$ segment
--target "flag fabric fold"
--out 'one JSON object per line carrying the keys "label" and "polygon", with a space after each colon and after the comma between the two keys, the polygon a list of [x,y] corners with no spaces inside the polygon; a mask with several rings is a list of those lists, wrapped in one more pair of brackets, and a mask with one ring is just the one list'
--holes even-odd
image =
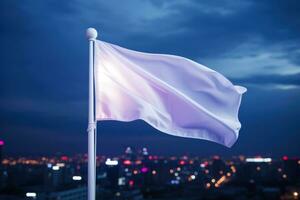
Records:
{"label": "flag fabric fold", "polygon": [[95,88],[95,107],[96,120],[104,120],[131,121],[139,119],[143,120],[155,128],[167,134],[183,137],[203,139],[215,142],[230,147],[234,144],[237,139],[241,125],[238,119],[238,113],[241,101],[242,95],[246,90],[246,88],[234,85],[222,75],[217,72],[186,58],[171,55],[144,53],[123,48],[119,46],[100,41],[95,41],[94,64]]}

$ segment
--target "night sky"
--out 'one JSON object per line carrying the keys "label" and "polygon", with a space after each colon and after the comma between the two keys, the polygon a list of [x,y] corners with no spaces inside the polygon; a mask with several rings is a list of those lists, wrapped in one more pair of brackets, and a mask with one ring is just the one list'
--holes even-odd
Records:
{"label": "night sky", "polygon": [[235,84],[246,86],[249,91],[244,95],[240,111],[240,119],[242,127],[237,143],[230,149],[208,141],[175,137],[161,133],[142,121],[128,123],[114,122],[98,122],[98,154],[114,155],[121,154],[126,146],[147,147],[151,153],[162,155],[220,155],[227,156],[243,154],[250,155],[280,156],[285,155],[300,156],[300,1],[296,0],[243,1],[233,0],[220,1],[216,0],[201,1],[193,0],[143,0],[116,1],[82,0],[67,1],[57,0],[47,1],[25,0],[0,0],[0,138],[5,141],[5,155],[54,155],[57,151],[68,155],[87,152],[88,74],[88,42],[85,35],[86,28],[95,27],[100,35],[99,39],[138,51],[180,55],[196,61],[222,73]]}

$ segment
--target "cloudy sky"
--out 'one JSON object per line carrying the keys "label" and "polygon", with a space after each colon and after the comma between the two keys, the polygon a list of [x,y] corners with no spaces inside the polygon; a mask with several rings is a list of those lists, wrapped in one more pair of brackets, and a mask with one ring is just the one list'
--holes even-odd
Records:
{"label": "cloudy sky", "polygon": [[226,156],[239,154],[281,156],[287,154],[293,156],[300,156],[300,17],[300,2],[296,0],[243,1],[233,0],[218,1],[174,0],[135,0],[121,1],[113,0],[35,1],[1,0],[0,5],[0,138],[5,140],[5,153],[11,155],[40,155],[61,152],[66,154],[83,153],[87,151],[87,138],[86,129],[87,125],[88,71],[88,43],[84,33],[87,27],[95,27],[99,33],[99,39],[139,51],[180,55],[196,61],[222,73],[235,84],[246,86],[248,90],[243,99],[240,115],[242,126],[238,142],[230,149],[207,141],[179,138],[160,133],[142,121],[128,123],[112,122],[98,122],[98,154],[120,154],[126,146],[146,146],[155,154],[167,155],[176,154],[207,155],[218,154]]}

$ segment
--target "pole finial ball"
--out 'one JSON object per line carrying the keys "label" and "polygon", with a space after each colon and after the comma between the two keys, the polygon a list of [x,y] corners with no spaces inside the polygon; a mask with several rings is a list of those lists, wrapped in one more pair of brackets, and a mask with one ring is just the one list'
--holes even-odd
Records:
{"label": "pole finial ball", "polygon": [[88,28],[86,32],[87,37],[89,40],[93,40],[96,39],[98,34],[96,29],[92,28]]}

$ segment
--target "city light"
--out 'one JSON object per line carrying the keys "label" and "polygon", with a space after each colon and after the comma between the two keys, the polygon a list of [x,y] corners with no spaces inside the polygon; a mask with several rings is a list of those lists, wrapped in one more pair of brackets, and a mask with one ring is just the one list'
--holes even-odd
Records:
{"label": "city light", "polygon": [[214,156],[213,157],[214,160],[219,160],[220,158],[220,156],[216,155]]}
{"label": "city light", "polygon": [[257,171],[260,171],[261,169],[258,165],[256,168]]}
{"label": "city light", "polygon": [[265,162],[272,162],[272,159],[270,158],[262,158],[258,157],[260,158],[246,158],[246,162],[258,162],[256,163]]}
{"label": "city light", "polygon": [[206,161],[202,163],[201,162],[200,167],[203,168],[207,167],[209,163],[207,162],[209,161]]}
{"label": "city light", "polygon": [[60,169],[60,167],[56,165],[52,167],[52,170],[56,171]]}
{"label": "city light", "polygon": [[178,180],[171,180],[171,184],[173,185],[177,185],[181,182]]}
{"label": "city light", "polygon": [[143,155],[147,156],[148,155],[148,151],[147,148],[143,148],[142,151]]}
{"label": "city light", "polygon": [[185,165],[185,161],[183,160],[182,160],[178,163],[181,165]]}
{"label": "city light", "polygon": [[131,148],[132,147],[127,147],[125,151],[126,154],[132,154],[133,152]]}
{"label": "city light", "polygon": [[66,161],[68,161],[68,157],[66,156],[61,156],[61,160]]}
{"label": "city light", "polygon": [[211,184],[210,183],[206,183],[206,188],[210,188],[211,186]]}
{"label": "city light", "polygon": [[63,163],[57,163],[56,165],[59,167],[64,167],[66,165]]}
{"label": "city light", "polygon": [[[294,179],[292,170],[299,170],[298,163],[300,158],[289,158],[288,163],[281,158],[272,161],[267,158],[256,157],[244,159],[242,162],[236,156],[231,160],[224,160],[220,158],[217,162],[213,160],[204,160],[200,157],[173,157],[165,157],[161,156],[148,161],[148,156],[143,156],[140,150],[136,156],[133,152],[133,157],[125,156],[113,157],[97,156],[97,169],[99,169],[97,177],[97,181],[103,181],[107,186],[116,188],[111,195],[114,196],[127,196],[123,192],[129,189],[137,189],[140,187],[147,187],[149,192],[155,191],[151,188],[160,185],[174,191],[178,188],[177,185],[181,185],[188,189],[196,186],[202,193],[205,190],[212,193],[226,191],[240,181],[248,182],[251,187],[259,185],[260,181],[266,181],[272,176],[275,183],[281,185],[286,184],[285,191],[281,196],[287,196],[293,199],[299,199],[300,194],[296,187],[291,187],[286,183],[293,183]],[[17,158],[5,158],[2,163],[19,165],[26,168],[28,172],[32,172],[36,163],[45,169],[40,173],[45,173],[43,177],[48,177],[47,183],[52,185],[57,184],[63,186],[65,179],[69,177],[68,185],[71,181],[74,186],[81,187],[85,178],[78,173],[85,169],[86,161],[86,156],[80,157],[69,157],[67,161],[62,161],[62,157],[50,157],[28,158],[23,157]],[[42,191],[35,193],[33,192],[23,193],[25,199],[36,199],[46,194]],[[297,167],[291,169],[285,166],[290,163]],[[3,171],[3,176],[9,178],[7,171]],[[121,167],[109,167],[117,165]],[[192,159],[194,162],[189,164]],[[235,172],[240,171],[240,173]]]}
{"label": "city light", "polygon": [[131,165],[131,161],[129,160],[124,160],[123,163],[125,165]]}
{"label": "city light", "polygon": [[226,180],[226,176],[222,176],[215,184],[216,189],[217,188]]}
{"label": "city light", "polygon": [[140,160],[138,160],[134,163],[137,165],[138,165],[142,164],[142,161]]}
{"label": "city light", "polygon": [[142,173],[147,173],[148,172],[148,168],[147,167],[143,167],[141,170]]}
{"label": "city light", "polygon": [[284,174],[281,176],[285,179],[288,177],[286,176],[288,175]]}
{"label": "city light", "polygon": [[282,172],[282,169],[280,168],[276,169],[279,171],[277,172]]}
{"label": "city light", "polygon": [[133,187],[132,186],[134,185],[134,181],[132,180],[129,181],[129,186]]}
{"label": "city light", "polygon": [[233,166],[230,167],[233,173],[236,173],[236,169],[235,166],[231,165]]}
{"label": "city light", "polygon": [[27,192],[26,195],[26,197],[29,197],[34,198],[38,195],[34,192]]}
{"label": "city light", "polygon": [[112,160],[109,158],[107,158],[105,162],[106,165],[109,166],[114,166],[118,165],[118,161],[116,160]]}
{"label": "city light", "polygon": [[75,181],[79,181],[82,180],[82,177],[80,176],[74,176],[71,178]]}
{"label": "city light", "polygon": [[223,183],[226,179],[225,175],[224,177],[223,175],[217,182],[216,184],[219,185]]}
{"label": "city light", "polygon": [[125,179],[126,181],[125,177],[121,177],[119,178],[118,179],[118,185],[121,186],[126,185]]}
{"label": "city light", "polygon": [[0,140],[0,146],[3,146],[4,145],[4,141],[2,140]]}

